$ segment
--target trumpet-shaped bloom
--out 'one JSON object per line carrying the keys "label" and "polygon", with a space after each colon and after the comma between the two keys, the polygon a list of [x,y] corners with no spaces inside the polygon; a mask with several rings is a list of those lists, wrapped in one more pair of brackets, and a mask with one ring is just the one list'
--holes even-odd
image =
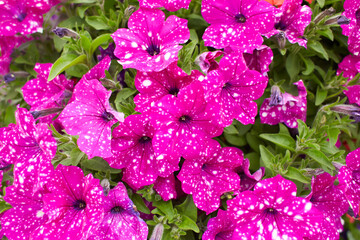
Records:
{"label": "trumpet-shaped bloom", "polygon": [[49,219],[46,223],[35,230],[34,234],[34,239],[70,239],[74,240],[87,239],[95,230],[102,221],[104,214],[103,201],[104,203],[103,191],[98,179],[94,179],[91,174],[84,177],[82,170],[75,166],[67,166],[59,165],[52,176],[51,180],[47,185],[48,193],[44,194],[43,198],[44,206],[44,212],[48,215]]}
{"label": "trumpet-shaped bloom", "polygon": [[268,78],[256,71],[247,69],[247,67],[243,57],[237,54],[229,54],[221,59],[218,70],[210,71],[202,83],[204,87],[206,95],[206,99],[215,101],[218,111],[218,118],[219,124],[224,127],[230,125],[234,118],[238,120],[243,124],[250,124],[254,123],[257,112],[257,104],[253,101],[261,97],[268,83]]}
{"label": "trumpet-shaped bloom", "polygon": [[189,39],[190,35],[189,29],[187,27],[187,20],[179,18],[174,15],[169,16],[165,22],[165,15],[161,10],[155,9],[146,9],[141,7],[141,8],[132,14],[129,20],[128,25],[129,29],[118,29],[112,36],[116,45],[115,56],[119,58],[119,63],[125,68],[134,68],[143,72],[156,71],[160,71],[164,69],[173,62],[177,60],[178,51],[183,47],[178,44],[184,43]]}
{"label": "trumpet-shaped bloom", "polygon": [[225,211],[219,209],[217,216],[215,218],[211,218],[208,222],[206,230],[203,235],[202,238],[204,240],[223,240],[232,239],[233,233],[235,229],[235,226],[233,217]]}
{"label": "trumpet-shaped bloom", "polygon": [[263,104],[261,106],[260,111],[261,123],[263,123],[271,125],[275,125],[281,122],[285,123],[289,128],[297,128],[298,125],[297,120],[299,119],[305,122],[306,121],[307,99],[306,101],[307,92],[302,80],[294,83],[298,88],[298,96],[294,96],[288,93],[281,93],[279,88],[277,86],[273,86],[272,90],[271,97],[264,100]]}
{"label": "trumpet-shaped bloom", "polygon": [[272,31],[264,35],[268,38],[281,32],[284,33],[286,38],[292,43],[297,43],[301,46],[306,47],[307,40],[302,37],[304,34],[305,28],[310,24],[312,12],[310,7],[305,5],[302,6],[302,0],[285,0],[281,7],[278,9],[282,12],[276,15],[276,19]]}
{"label": "trumpet-shaped bloom", "polygon": [[206,75],[210,71],[218,69],[219,65],[219,64],[216,60],[216,59],[224,54],[222,51],[216,51],[212,52],[205,52],[201,54],[196,58],[195,62]]}
{"label": "trumpet-shaped bloom", "polygon": [[228,201],[228,212],[234,216],[236,227],[234,234],[233,239],[255,239],[254,235],[259,239],[314,239],[314,236],[323,230],[322,223],[324,218],[321,212],[315,208],[311,202],[303,198],[296,197],[296,185],[292,182],[283,178],[279,174],[275,177],[263,180],[256,184],[253,191],[246,191],[241,193],[235,198]]}
{"label": "trumpet-shaped bloom", "polygon": [[205,46],[210,46],[219,49],[229,46],[238,46],[243,49],[251,51],[261,45],[263,41],[261,34],[264,34],[271,30],[274,25],[275,14],[278,10],[265,1],[251,0],[244,1],[230,0],[204,0],[202,3],[202,15],[204,18],[210,25],[205,31],[203,38],[204,40]]}
{"label": "trumpet-shaped bloom", "polygon": [[191,0],[139,0],[140,5],[141,7],[150,8],[157,8],[164,7],[166,10],[171,11],[176,11],[182,8],[188,9],[190,4]]}
{"label": "trumpet-shaped bloom", "polygon": [[209,144],[206,155],[195,158],[187,158],[183,164],[180,172],[178,178],[182,183],[182,188],[184,192],[193,195],[195,205],[200,209],[204,211],[208,214],[219,208],[220,204],[220,198],[222,194],[231,191],[233,191],[240,188],[240,178],[235,171],[236,167],[241,166],[243,159],[243,154],[239,149],[230,147],[221,148],[217,142]]}
{"label": "trumpet-shaped bloom", "polygon": [[120,181],[115,188],[111,189],[108,195],[104,199],[104,217],[99,227],[93,235],[87,239],[92,240],[116,240],[120,239],[143,240],[147,239],[148,232],[148,228],[146,223],[139,217],[139,213],[135,210],[135,206],[128,196],[127,191],[124,185]]}
{"label": "trumpet-shaped bloom", "polygon": [[110,107],[109,101],[112,91],[107,91],[97,79],[88,80],[84,78],[76,86],[72,98],[72,102],[67,105],[58,118],[63,125],[67,133],[73,135],[79,135],[79,138],[77,142],[79,148],[91,158],[95,156],[105,157],[109,157],[112,155],[111,150],[111,126],[117,122],[124,120],[124,114],[117,112]]}
{"label": "trumpet-shaped bloom", "polygon": [[177,96],[182,89],[187,86],[192,82],[199,79],[203,79],[203,75],[197,70],[193,70],[190,75],[186,74],[182,69],[177,66],[177,62],[174,62],[165,69],[159,72],[137,72],[135,80],[135,84],[136,88],[140,93],[134,97],[134,102],[136,106],[135,110],[141,112],[146,112],[152,107],[161,99],[165,96],[170,95]]}

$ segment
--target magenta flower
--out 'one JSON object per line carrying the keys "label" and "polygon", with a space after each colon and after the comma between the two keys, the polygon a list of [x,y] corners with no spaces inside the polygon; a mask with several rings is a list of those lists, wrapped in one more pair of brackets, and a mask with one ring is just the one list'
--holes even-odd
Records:
{"label": "magenta flower", "polygon": [[177,177],[182,183],[182,188],[185,193],[193,195],[194,202],[197,207],[208,214],[218,209],[220,205],[220,196],[224,193],[236,190],[240,188],[240,178],[234,170],[241,165],[243,160],[243,154],[239,149],[231,147],[220,148],[220,145],[214,141],[208,147],[206,155],[195,158],[187,158],[183,164],[180,172]]}
{"label": "magenta flower", "polygon": [[9,131],[4,140],[5,147],[0,152],[3,158],[9,163],[14,163],[14,175],[20,179],[24,179],[29,175],[34,175],[35,180],[33,182],[32,189],[34,193],[43,187],[50,178],[50,174],[54,169],[51,162],[56,153],[57,146],[56,141],[53,137],[51,131],[46,124],[39,124],[35,125],[35,121],[32,115],[24,108],[18,108],[15,114],[17,126],[13,126],[11,131]]}
{"label": "magenta flower", "polygon": [[271,92],[271,97],[264,100],[263,104],[261,106],[260,111],[261,123],[272,125],[275,125],[281,122],[285,123],[289,128],[297,128],[298,125],[297,120],[299,119],[305,122],[306,121],[307,99],[306,101],[307,92],[302,80],[294,83],[298,88],[299,96],[293,96],[288,93],[281,93],[279,88],[277,86],[273,86]]}
{"label": "magenta flower", "polygon": [[[189,158],[200,155],[205,150],[207,143],[212,137],[219,136],[223,130],[218,124],[218,111],[213,104],[206,103],[204,99],[204,91],[200,82],[195,81],[180,92],[177,97],[171,95],[165,97],[157,103],[157,108],[151,114],[151,121],[155,123],[156,133],[152,143],[158,160],[164,160],[169,158],[178,160],[181,155],[185,158]],[[177,170],[177,165],[172,169]]]}
{"label": "magenta flower", "polygon": [[84,75],[83,75],[82,79],[90,80],[95,79],[99,80],[106,77],[105,70],[108,70],[110,66],[111,62],[111,60],[110,56],[106,56],[98,63]]}
{"label": "magenta flower", "polygon": [[174,174],[171,174],[167,177],[161,177],[159,176],[156,180],[154,184],[154,190],[161,196],[164,201],[167,201],[171,199],[176,199],[178,194],[177,195],[176,183],[177,179],[176,181]]}
{"label": "magenta flower", "polygon": [[235,226],[233,217],[225,211],[219,209],[217,216],[214,218],[212,218],[208,221],[206,230],[202,236],[202,240],[223,240],[232,239],[233,233],[235,229]]}
{"label": "magenta flower", "polygon": [[215,70],[219,68],[219,64],[216,60],[216,59],[224,54],[222,51],[216,51],[212,52],[205,52],[201,54],[196,58],[195,62],[205,74],[213,70]]}
{"label": "magenta flower", "polygon": [[139,0],[140,5],[141,7],[150,8],[159,8],[164,7],[166,10],[174,12],[182,8],[188,9],[190,4],[191,0]]}
{"label": "magenta flower", "polygon": [[98,179],[94,179],[91,174],[84,177],[82,170],[75,166],[67,166],[59,165],[52,176],[51,180],[47,185],[49,193],[44,194],[43,198],[44,206],[44,212],[48,215],[49,219],[46,223],[35,230],[34,234],[34,239],[80,239],[87,239],[102,221],[104,214],[103,201],[103,191]]}
{"label": "magenta flower", "polygon": [[139,93],[134,99],[136,106],[135,110],[139,112],[146,112],[152,107],[161,99],[165,96],[170,95],[177,96],[182,89],[187,86],[192,82],[196,80],[203,79],[204,77],[199,71],[193,70],[190,75],[186,74],[182,69],[177,66],[177,62],[174,62],[165,69],[159,72],[142,72],[138,71],[135,80],[135,86]]}
{"label": "magenta flower", "polygon": [[345,11],[342,14],[350,20],[350,24],[342,24],[341,26],[343,30],[343,34],[348,37],[348,50],[356,56],[358,56],[360,52],[360,27],[359,29],[360,21],[360,2],[356,0],[346,0],[343,6]]}
{"label": "magenta flower", "polygon": [[187,20],[179,18],[174,15],[169,16],[165,22],[165,15],[161,10],[140,8],[140,9],[133,13],[130,18],[128,24],[129,29],[118,29],[112,36],[116,45],[115,54],[119,59],[119,63],[123,65],[123,68],[134,68],[143,72],[156,71],[160,71],[164,69],[170,64],[178,59],[177,57],[179,50],[183,47],[177,44],[185,43],[189,39],[190,35],[189,29],[187,27]]}
{"label": "magenta flower", "polygon": [[223,127],[230,125],[234,118],[238,120],[243,124],[253,124],[257,113],[257,104],[253,101],[261,97],[268,83],[268,79],[257,71],[249,70],[246,65],[244,59],[241,55],[233,54],[229,54],[222,58],[219,64],[219,69],[210,72],[202,83],[206,93],[206,97],[207,101],[214,100],[218,110],[217,119]]}
{"label": "magenta flower", "polygon": [[243,49],[251,51],[261,45],[263,41],[261,34],[264,34],[270,31],[274,25],[275,15],[278,10],[272,6],[268,2],[255,0],[242,1],[232,0],[204,0],[202,3],[202,15],[204,18],[210,25],[206,30],[203,37],[205,46],[210,46],[219,49],[232,45],[233,46],[238,46]]}
{"label": "magenta flower", "polygon": [[94,156],[109,157],[112,155],[111,150],[111,126],[117,122],[124,120],[124,114],[117,112],[110,107],[109,99],[112,92],[105,89],[97,79],[88,80],[83,78],[76,86],[72,97],[73,101],[67,105],[58,118],[65,128],[67,133],[73,135],[80,135],[77,143],[81,151],[87,154],[89,158],[93,158]]}
{"label": "magenta flower", "polygon": [[346,166],[341,167],[338,176],[339,181],[340,185],[344,185],[344,194],[347,200],[354,212],[355,216],[359,215],[360,192],[360,147],[347,155],[346,160]]}
{"label": "magenta flower", "polygon": [[11,204],[12,208],[4,212],[1,218],[2,231],[7,238],[13,240],[22,240],[33,239],[33,231],[46,222],[49,219],[43,210],[43,203],[42,198],[46,190],[42,189],[35,194],[32,193],[33,185],[37,184],[37,180],[31,175],[27,175],[24,179],[19,175],[14,175],[14,185],[6,188],[6,194],[4,199],[7,203]]}
{"label": "magenta flower", "polygon": [[243,53],[243,56],[247,65],[247,67],[251,70],[255,70],[259,72],[265,76],[267,76],[267,72],[269,72],[269,66],[271,63],[273,59],[273,53],[270,47],[263,45],[254,50],[252,53]]}
{"label": "magenta flower", "polygon": [[[1,33],[0,35],[0,53],[1,51],[0,58],[0,75],[4,75],[8,73],[9,71],[9,67],[12,59],[11,56],[13,49],[18,47],[23,43],[30,40],[30,38],[26,38],[22,36],[1,36]],[[0,8],[1,8],[1,4],[0,3]],[[1,21],[0,19],[0,23],[1,25]],[[1,12],[1,10],[0,9],[0,14]]]}
{"label": "magenta flower", "polygon": [[341,222],[341,216],[348,211],[349,206],[342,191],[338,186],[336,187],[334,186],[334,182],[336,178],[325,172],[317,177],[312,179],[312,187],[311,192],[306,198],[318,209],[323,213],[326,220],[324,226],[330,229],[326,232],[332,233],[332,236],[328,235],[331,239],[339,239],[339,234],[343,229]]}
{"label": "magenta flower", "polygon": [[17,32],[24,35],[29,34],[36,32],[42,32],[43,14],[50,10],[52,6],[59,2],[56,0],[26,0],[21,2],[14,0],[9,0],[5,1],[1,1],[0,4],[0,31],[2,36],[14,36]]}
{"label": "magenta flower", "polygon": [[0,141],[0,170],[4,170],[10,167],[10,165],[16,161],[16,156],[13,155],[13,149],[9,147],[9,145],[7,142],[7,140],[11,139],[11,132],[16,128],[16,124],[9,124],[9,126],[0,128],[0,139],[3,141]]}
{"label": "magenta flower", "polygon": [[303,37],[305,29],[311,22],[311,18],[312,12],[310,7],[305,5],[302,6],[302,0],[285,0],[283,4],[279,9],[282,13],[276,15],[275,25],[274,25],[272,30],[264,35],[269,38],[274,35],[282,33],[288,39],[290,43],[297,43],[301,46],[306,48],[307,40]]}
{"label": "magenta flower", "polygon": [[240,182],[240,187],[239,192],[242,192],[248,190],[252,190],[252,189],[256,184],[258,182],[261,180],[265,173],[265,169],[264,167],[260,167],[260,169],[255,172],[252,174],[251,174],[249,169],[250,165],[250,163],[248,159],[244,159],[242,163],[242,166],[237,168],[236,171],[240,176],[241,181]]}
{"label": "magenta flower", "polygon": [[105,214],[103,219],[98,229],[90,236],[89,240],[115,240],[120,239],[143,240],[147,239],[148,232],[148,228],[146,223],[139,217],[139,213],[135,210],[135,206],[128,196],[127,191],[124,185],[120,181],[117,186],[110,190],[109,194],[105,197],[103,206]]}
{"label": "magenta flower", "polygon": [[260,239],[316,239],[312,237],[322,231],[323,214],[315,208],[311,202],[303,198],[296,197],[296,185],[292,182],[283,178],[279,174],[275,177],[263,180],[255,185],[254,191],[247,191],[243,192],[233,199],[228,201],[228,212],[235,217],[236,227],[234,234],[233,239],[252,239],[255,235]]}
{"label": "magenta flower", "polygon": [[349,81],[357,75],[360,71],[360,56],[348,55],[338,64],[337,76],[338,74],[339,76],[342,72],[343,73],[342,77],[348,78]]}
{"label": "magenta flower", "polygon": [[111,142],[113,157],[107,160],[112,168],[125,168],[123,175],[123,180],[130,185],[133,189],[138,190],[143,186],[153,184],[159,175],[163,176],[167,176],[176,170],[179,159],[172,159],[160,160],[156,159],[152,143],[154,138],[155,130],[151,123],[149,117],[146,115],[143,114],[139,115],[131,115],[126,118],[124,122],[114,129],[113,134],[113,138]]}

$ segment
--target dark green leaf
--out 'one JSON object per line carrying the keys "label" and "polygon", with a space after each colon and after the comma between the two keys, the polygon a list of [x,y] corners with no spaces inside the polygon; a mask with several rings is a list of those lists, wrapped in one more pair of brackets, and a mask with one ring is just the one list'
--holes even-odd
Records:
{"label": "dark green leaf", "polygon": [[305,149],[303,152],[307,155],[312,159],[314,160],[324,167],[328,167],[326,168],[333,170],[335,169],[326,155],[320,151],[315,149]]}
{"label": "dark green leaf", "polygon": [[303,183],[310,183],[311,181],[312,180],[304,176],[300,170],[296,168],[290,166],[287,171],[285,175],[285,177],[295,180],[296,180]]}
{"label": "dark green leaf", "polygon": [[329,59],[328,55],[326,51],[320,42],[316,41],[309,41],[307,45],[309,49],[311,49],[320,54],[324,59],[329,60]]}
{"label": "dark green leaf", "polygon": [[112,173],[119,173],[123,170],[119,169],[117,169],[111,168],[107,162],[103,159],[99,157],[95,157],[91,159],[83,159],[83,161],[81,161],[81,166],[91,170],[99,171],[103,171],[104,172],[108,171]]}
{"label": "dark green leaf", "polygon": [[181,215],[185,215],[189,217],[191,219],[196,222],[197,220],[197,208],[194,203],[191,195],[188,195],[184,202],[179,205],[175,206],[175,207]]}
{"label": "dark green leaf", "polygon": [[200,230],[199,229],[197,225],[193,220],[188,217],[184,215],[181,216],[182,220],[180,224],[178,226],[180,229],[185,230],[191,230],[197,233],[199,233]]}
{"label": "dark green leaf", "polygon": [[150,214],[150,210],[149,209],[145,204],[142,198],[139,194],[135,194],[135,192],[131,197],[131,199],[135,205],[138,211],[142,212],[146,214]]}
{"label": "dark green leaf", "polygon": [[174,211],[173,207],[172,202],[171,200],[167,201],[159,200],[161,201],[154,201],[152,204],[153,206],[158,208],[159,209],[164,213],[165,213],[169,220],[172,220],[174,216]]}
{"label": "dark green leaf", "polygon": [[299,56],[292,53],[287,57],[286,62],[286,69],[291,79],[293,79],[299,74],[300,70],[300,60]]}
{"label": "dark green leaf", "polygon": [[294,139],[291,136],[278,133],[280,134],[261,134],[260,137],[273,143],[279,146],[292,151],[295,151],[296,143]]}
{"label": "dark green leaf", "polygon": [[318,86],[317,89],[315,103],[316,106],[318,106],[323,103],[327,96],[327,90],[325,90]]}

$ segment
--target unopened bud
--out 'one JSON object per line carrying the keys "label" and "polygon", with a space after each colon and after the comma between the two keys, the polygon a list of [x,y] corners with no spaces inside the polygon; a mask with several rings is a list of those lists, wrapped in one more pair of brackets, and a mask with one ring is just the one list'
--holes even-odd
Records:
{"label": "unopened bud", "polygon": [[286,45],[286,34],[284,32],[280,31],[279,33],[275,35],[275,38],[278,45],[279,49],[284,49]]}
{"label": "unopened bud", "polygon": [[66,36],[67,37],[77,38],[79,37],[78,33],[77,33],[74,31],[70,29],[66,28],[56,27],[56,28],[52,30],[54,34],[55,34],[59,37],[62,38]]}
{"label": "unopened bud", "polygon": [[100,80],[105,87],[112,88],[112,89],[116,88],[116,86],[115,82],[109,79],[105,78],[101,78]]}
{"label": "unopened bud", "polygon": [[334,24],[342,25],[346,25],[350,23],[350,21],[347,17],[340,15],[342,16],[336,16],[338,17],[331,18],[325,21],[324,25],[336,25]]}
{"label": "unopened bud", "polygon": [[136,11],[136,6],[130,5],[129,7],[125,9],[124,14],[124,18],[126,18],[126,19],[130,17],[132,13]]}
{"label": "unopened bud", "polygon": [[27,77],[29,76],[29,73],[24,71],[19,71],[15,72],[9,73],[5,75],[4,76],[3,78],[6,84],[7,83],[14,81],[16,78]]}
{"label": "unopened bud", "polygon": [[329,7],[331,8],[325,10],[317,15],[314,20],[314,24],[315,22],[316,24],[320,22],[322,20],[327,16],[329,16],[333,15],[336,11],[333,7]]}
{"label": "unopened bud", "polygon": [[110,188],[110,183],[108,179],[104,178],[100,183],[101,187],[102,186],[105,197],[106,196],[109,194]]}
{"label": "unopened bud", "polygon": [[30,112],[34,118],[35,119],[52,114],[61,112],[64,109],[62,108],[50,108],[48,109],[41,110],[35,111],[30,111]]}
{"label": "unopened bud", "polygon": [[353,105],[342,104],[335,106],[330,109],[335,112],[344,114],[349,115],[353,120],[354,118],[355,122],[360,122],[360,108],[354,105]]}
{"label": "unopened bud", "polygon": [[164,225],[162,223],[158,223],[155,227],[150,238],[150,240],[161,240],[163,235],[164,229]]}
{"label": "unopened bud", "polygon": [[276,106],[282,103],[283,97],[282,99],[282,94],[279,87],[275,85],[273,87],[272,85],[271,91],[271,95],[270,99],[269,106]]}

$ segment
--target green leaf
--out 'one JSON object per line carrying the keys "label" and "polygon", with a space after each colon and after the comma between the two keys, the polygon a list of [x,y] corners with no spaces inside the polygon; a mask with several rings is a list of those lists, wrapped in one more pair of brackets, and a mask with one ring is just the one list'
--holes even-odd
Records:
{"label": "green leaf", "polygon": [[317,31],[317,33],[331,40],[332,41],[334,40],[334,36],[332,30],[329,28],[325,28],[327,29],[322,29]]}
{"label": "green leaf", "polygon": [[226,141],[232,145],[237,146],[239,147],[244,146],[247,144],[246,138],[245,136],[241,136],[237,134],[230,134],[224,133],[224,138],[225,136]]}
{"label": "green leaf", "polygon": [[171,200],[167,201],[159,200],[161,201],[155,201],[151,204],[161,210],[167,216],[169,220],[172,220],[174,217],[174,211],[173,207],[172,202]]}
{"label": "green leaf", "polygon": [[303,152],[307,155],[312,159],[319,163],[321,166],[326,167],[329,169],[334,170],[335,170],[335,168],[331,163],[327,156],[325,154],[318,150],[309,148],[310,149],[305,149]]}
{"label": "green leaf", "polygon": [[92,6],[87,5],[83,5],[81,6],[80,6],[76,8],[79,16],[82,18],[84,18],[85,14],[85,11]]}
{"label": "green leaf", "polygon": [[292,151],[295,151],[296,146],[296,142],[295,141],[291,136],[278,133],[280,134],[261,134],[260,137],[273,143],[279,146]]}
{"label": "green leaf", "polygon": [[325,0],[317,0],[317,2],[321,8],[323,8],[325,4]]}
{"label": "green leaf", "polygon": [[315,103],[316,106],[318,106],[324,102],[327,96],[327,90],[325,90],[318,86],[317,89]]}
{"label": "green leaf", "polygon": [[260,145],[260,151],[261,159],[263,162],[266,168],[271,169],[272,167],[274,156],[267,148],[262,145]]}
{"label": "green leaf", "polygon": [[120,103],[122,102],[136,93],[137,91],[136,89],[126,88],[125,88],[118,92],[118,93],[115,100],[115,103]]}
{"label": "green leaf", "polygon": [[86,61],[86,57],[87,58],[85,54],[78,56],[74,54],[67,54],[60,57],[60,58],[56,60],[51,69],[48,77],[48,81],[50,81],[53,79],[62,72],[74,65],[87,62]]}
{"label": "green leaf", "polygon": [[146,214],[150,214],[150,210],[149,209],[145,204],[142,198],[139,194],[135,194],[135,192],[131,197],[131,199],[135,205],[138,211],[142,212]]}
{"label": "green leaf", "polygon": [[327,134],[329,138],[330,144],[330,145],[334,146],[336,143],[338,139],[338,135],[340,134],[340,129],[336,128],[330,128],[327,130]]}
{"label": "green leaf", "polygon": [[191,230],[197,233],[201,232],[200,231],[197,225],[193,220],[188,217],[184,215],[182,215],[182,217],[180,218],[182,218],[181,222],[178,226],[180,229],[185,230]]}
{"label": "green leaf", "polygon": [[91,26],[97,30],[108,30],[112,28],[108,25],[107,20],[103,18],[105,17],[97,16],[86,16],[85,19],[86,22]]}
{"label": "green leaf", "polygon": [[292,53],[287,57],[286,62],[286,69],[291,79],[293,79],[299,74],[300,70],[300,60],[299,56]]}
{"label": "green leaf", "polygon": [[112,38],[111,39],[111,34],[106,33],[108,34],[103,34],[94,39],[91,44],[90,50],[90,54],[93,54],[100,45],[108,43]]}
{"label": "green leaf", "polygon": [[306,69],[303,72],[302,70],[302,74],[306,75],[310,75],[314,70],[314,65],[313,61],[309,58],[302,57],[302,59],[305,64]]}
{"label": "green leaf", "polygon": [[296,168],[290,166],[287,171],[285,175],[284,176],[291,179],[296,180],[303,183],[310,183],[311,181],[312,180],[304,176],[300,170]]}
{"label": "green leaf", "polygon": [[83,159],[81,162],[81,166],[91,170],[107,172],[108,171],[111,173],[119,173],[123,170],[119,169],[117,169],[111,168],[107,162],[103,159],[99,157],[95,157],[91,159]]}
{"label": "green leaf", "polygon": [[69,0],[69,3],[82,3],[80,4],[94,3],[98,1],[99,0]]}
{"label": "green leaf", "polygon": [[62,165],[69,166],[71,165],[76,166],[78,165],[80,161],[85,155],[79,148],[74,148],[70,153],[70,158],[68,158],[60,162]]}
{"label": "green leaf", "polygon": [[89,52],[90,50],[91,42],[89,38],[85,35],[84,34],[80,34],[80,42],[81,46],[85,51]]}
{"label": "green leaf", "polygon": [[175,207],[181,215],[183,215],[187,216],[191,219],[196,222],[197,220],[197,208],[194,203],[191,195],[188,195],[184,202],[179,205],[175,206]]}
{"label": "green leaf", "polygon": [[1,213],[7,210],[12,208],[12,206],[6,202],[2,200],[1,202],[0,200],[0,213]]}
{"label": "green leaf", "polygon": [[316,41],[309,41],[307,45],[309,49],[311,49],[320,54],[324,59],[329,60],[329,59],[328,55],[326,51],[320,42]]}
{"label": "green leaf", "polygon": [[190,39],[191,41],[182,48],[179,52],[179,57],[178,66],[184,70],[187,74],[190,74],[192,70],[192,56],[195,49],[199,40],[195,30],[194,29],[190,29]]}

